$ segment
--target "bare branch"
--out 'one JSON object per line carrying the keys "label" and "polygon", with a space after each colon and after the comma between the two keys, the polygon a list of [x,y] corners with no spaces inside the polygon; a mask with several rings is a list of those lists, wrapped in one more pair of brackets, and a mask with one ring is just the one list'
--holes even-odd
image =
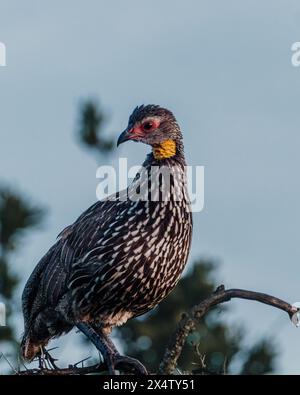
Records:
{"label": "bare branch", "polygon": [[100,373],[106,371],[106,367],[105,364],[98,364],[89,366],[79,368],[75,366],[71,365],[67,368],[59,369],[29,369],[18,372],[18,376],[65,376],[80,375],[94,373]]}
{"label": "bare branch", "polygon": [[[176,368],[178,359],[182,352],[183,347],[189,334],[194,330],[196,325],[210,309],[222,303],[229,301],[234,298],[252,300],[269,305],[287,312],[290,318],[300,310],[298,308],[276,297],[262,293],[238,289],[233,289],[225,290],[223,284],[209,297],[197,305],[192,308],[189,314],[184,313],[175,330],[171,337],[158,371],[159,374],[172,374]],[[24,371],[16,372],[17,375],[82,375],[94,373],[102,373],[107,371],[105,363],[101,363],[85,367],[78,367],[78,363],[67,368],[57,369],[29,369]],[[132,366],[124,364],[122,367],[123,373],[132,373]]]}
{"label": "bare branch", "polygon": [[[105,363],[94,364],[94,365],[83,367],[76,366],[84,361],[83,359],[74,365],[71,365],[67,368],[47,369],[49,368],[37,369],[39,368],[33,369],[29,369],[17,372],[16,371],[16,375],[57,375],[61,376],[74,375],[85,375],[94,373],[95,374],[107,373],[107,367]],[[126,362],[122,362],[122,372],[126,374],[132,374],[134,373],[132,365]]]}
{"label": "bare branch", "polygon": [[101,363],[102,364],[97,364],[85,367],[79,367],[71,365],[67,368],[57,369],[26,369],[28,370],[18,372],[17,375],[58,375],[62,376],[71,375],[84,375],[94,373],[101,373],[107,371],[106,365]]}
{"label": "bare branch", "polygon": [[225,290],[225,288],[222,284],[211,296],[204,300],[199,304],[193,307],[190,314],[183,314],[170,340],[159,368],[158,374],[172,374],[176,367],[178,359],[182,352],[183,347],[189,334],[194,330],[197,323],[211,308],[219,304],[229,301],[233,298],[236,298],[252,300],[269,305],[287,312],[290,318],[299,310],[290,304],[276,297],[262,293],[238,289],[233,289]]}

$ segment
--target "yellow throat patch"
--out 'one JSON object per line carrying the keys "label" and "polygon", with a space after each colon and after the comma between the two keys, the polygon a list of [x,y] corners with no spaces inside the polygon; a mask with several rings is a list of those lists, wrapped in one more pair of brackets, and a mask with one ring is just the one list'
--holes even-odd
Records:
{"label": "yellow throat patch", "polygon": [[170,140],[166,140],[159,144],[153,145],[153,154],[155,159],[160,160],[168,158],[174,156],[176,153],[176,144],[174,140],[168,139]]}

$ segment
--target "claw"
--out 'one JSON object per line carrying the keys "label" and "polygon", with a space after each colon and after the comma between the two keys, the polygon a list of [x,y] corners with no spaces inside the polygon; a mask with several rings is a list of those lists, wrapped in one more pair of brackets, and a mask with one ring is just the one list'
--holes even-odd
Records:
{"label": "claw", "polygon": [[133,358],[125,356],[121,356],[118,352],[110,338],[100,330],[98,334],[96,331],[91,325],[81,322],[77,324],[78,329],[85,334],[96,347],[103,357],[103,358],[106,363],[109,375],[114,375],[116,374],[115,370],[118,370],[131,371],[138,375],[147,375],[148,373],[145,367],[137,360]]}
{"label": "claw", "polygon": [[119,367],[122,368],[122,366],[127,368],[128,370],[128,367],[131,367],[135,374],[140,375],[148,375],[148,372],[144,365],[139,361],[137,359],[126,356],[123,356],[118,354],[115,358],[115,368]]}
{"label": "claw", "polygon": [[108,357],[107,357],[105,361],[107,365],[109,375],[114,375],[116,374],[116,370],[120,370],[131,371],[135,374],[138,375],[148,375],[148,373],[145,367],[136,359],[127,356],[123,356],[119,354],[113,354]]}
{"label": "claw", "polygon": [[41,346],[39,354],[38,353],[37,357],[39,364],[39,368],[40,370],[47,369],[59,369],[55,363],[56,359],[51,356],[48,350]]}
{"label": "claw", "polygon": [[44,355],[44,350],[42,346],[40,348],[40,353],[38,354],[39,368],[41,370],[45,369],[46,367]]}
{"label": "claw", "polygon": [[54,358],[53,358],[49,352],[49,351],[44,348],[44,355],[45,361],[46,359],[49,365],[52,369],[59,369],[55,363],[58,360]]}

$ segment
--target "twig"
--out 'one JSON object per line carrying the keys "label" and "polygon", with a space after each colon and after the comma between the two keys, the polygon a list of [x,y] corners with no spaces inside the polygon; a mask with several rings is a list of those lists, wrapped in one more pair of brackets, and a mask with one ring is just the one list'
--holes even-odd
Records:
{"label": "twig", "polygon": [[[197,305],[192,308],[189,314],[184,313],[181,318],[170,340],[159,368],[158,374],[172,374],[176,369],[178,359],[182,352],[183,347],[189,334],[194,330],[197,323],[210,309],[219,304],[229,301],[234,298],[253,300],[266,304],[285,311],[291,317],[300,310],[298,308],[276,297],[262,293],[238,289],[233,289],[225,290],[223,284],[209,297]],[[11,366],[15,371],[17,375],[82,375],[94,373],[102,373],[107,371],[106,363],[100,363],[85,367],[76,366],[83,361],[81,361],[74,365],[70,365],[68,368],[48,369],[30,369],[18,372]],[[131,367],[124,366],[123,372],[127,373],[132,373]],[[210,372],[206,372],[203,365],[201,370],[202,374],[213,374]],[[3,353],[2,356],[6,359]]]}
{"label": "twig", "polygon": [[12,365],[8,359],[3,353],[2,351],[1,353],[1,357],[3,357],[12,370],[17,374],[20,372]]}
{"label": "twig", "polygon": [[[49,368],[37,369],[39,368],[33,369],[29,369],[24,371],[16,372],[16,375],[50,375],[54,376],[58,375],[60,376],[75,375],[85,375],[94,373],[98,374],[106,372],[107,374],[107,367],[105,363],[100,363],[89,366],[83,367],[77,367],[78,363],[85,361],[83,360],[75,364],[76,365],[71,365],[67,368],[47,369]],[[122,371],[126,374],[133,374],[133,366],[124,362],[122,367]]]}
{"label": "twig", "polygon": [[85,358],[74,364],[74,367],[78,367],[79,364],[82,364],[82,367],[84,367],[84,362],[90,359],[92,357],[89,357]]}
{"label": "twig", "polygon": [[194,330],[197,323],[211,308],[219,304],[229,301],[233,298],[236,298],[252,300],[269,305],[282,310],[289,314],[290,318],[299,310],[290,304],[276,297],[262,293],[238,289],[233,289],[225,290],[225,288],[222,284],[211,296],[192,308],[190,314],[183,314],[177,326],[175,331],[171,337],[158,371],[159,374],[172,374],[176,368],[178,359],[182,352],[183,347],[189,334]]}
{"label": "twig", "polygon": [[68,368],[56,369],[30,369],[23,371],[17,373],[17,375],[56,375],[60,376],[73,375],[83,375],[95,373],[101,373],[107,371],[106,365],[101,363],[102,364],[97,364],[85,367],[78,367],[70,365]]}

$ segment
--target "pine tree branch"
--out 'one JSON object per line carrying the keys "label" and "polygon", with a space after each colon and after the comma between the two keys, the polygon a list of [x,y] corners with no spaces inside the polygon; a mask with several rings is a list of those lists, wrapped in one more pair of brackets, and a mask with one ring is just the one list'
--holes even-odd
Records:
{"label": "pine tree branch", "polygon": [[225,288],[222,284],[211,296],[192,308],[189,314],[184,313],[181,318],[172,336],[171,337],[158,371],[159,374],[172,374],[176,368],[178,359],[182,352],[183,347],[189,334],[195,329],[197,323],[210,309],[219,304],[229,301],[234,298],[252,300],[269,305],[287,312],[290,318],[296,313],[299,309],[284,301],[273,296],[262,293],[238,289],[233,289],[225,290]]}

